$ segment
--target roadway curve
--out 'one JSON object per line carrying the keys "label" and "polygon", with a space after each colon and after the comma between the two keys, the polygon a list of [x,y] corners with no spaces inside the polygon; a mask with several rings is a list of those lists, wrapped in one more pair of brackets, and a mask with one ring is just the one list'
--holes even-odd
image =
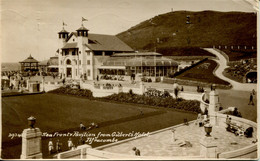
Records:
{"label": "roadway curve", "polygon": [[227,66],[227,60],[221,53],[216,50],[212,48],[205,48],[203,49],[215,55],[219,58],[217,59],[212,59],[215,61],[219,64],[218,68],[215,70],[214,74],[221,79],[226,81],[230,83],[232,85],[232,89],[234,90],[245,91],[252,91],[254,89],[256,92],[257,86],[256,84],[242,83],[237,82],[228,78],[223,75],[224,70],[230,66]]}

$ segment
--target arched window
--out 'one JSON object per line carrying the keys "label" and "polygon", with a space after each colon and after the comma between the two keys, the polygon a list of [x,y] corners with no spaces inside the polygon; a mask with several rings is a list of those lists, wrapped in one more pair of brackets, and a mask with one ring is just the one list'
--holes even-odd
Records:
{"label": "arched window", "polygon": [[71,65],[71,61],[68,59],[66,62],[67,65]]}

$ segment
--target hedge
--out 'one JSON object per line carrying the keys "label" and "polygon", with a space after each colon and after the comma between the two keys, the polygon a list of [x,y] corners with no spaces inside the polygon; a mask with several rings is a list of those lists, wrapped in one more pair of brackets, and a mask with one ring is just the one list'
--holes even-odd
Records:
{"label": "hedge", "polygon": [[107,101],[124,102],[129,103],[142,104],[152,106],[156,106],[160,107],[171,108],[181,110],[188,111],[196,113],[200,113],[201,112],[200,107],[200,102],[196,100],[185,100],[180,98],[176,99],[172,97],[169,97],[168,94],[164,93],[164,95],[159,95],[153,96],[145,94],[143,95],[138,95],[131,92],[127,93],[112,94],[112,95],[100,98],[97,98],[93,97],[92,93],[90,90],[86,89],[75,89],[68,87],[63,87],[56,89],[48,92],[50,93],[63,94],[78,96],[84,97],[90,99],[95,99],[103,101]]}
{"label": "hedge", "polygon": [[60,87],[60,88],[47,92],[49,93],[62,94],[71,95],[83,97],[85,97],[89,99],[92,99],[93,97],[92,91],[87,89],[76,89],[69,87]]}
{"label": "hedge", "polygon": [[200,113],[201,112],[200,107],[200,102],[196,100],[191,100],[177,99],[170,97],[150,96],[141,95],[126,93],[121,93],[117,94],[113,94],[109,96],[101,98],[104,100],[109,101],[107,100],[121,102],[133,103],[142,104],[146,105],[163,107],[170,108],[198,113]]}

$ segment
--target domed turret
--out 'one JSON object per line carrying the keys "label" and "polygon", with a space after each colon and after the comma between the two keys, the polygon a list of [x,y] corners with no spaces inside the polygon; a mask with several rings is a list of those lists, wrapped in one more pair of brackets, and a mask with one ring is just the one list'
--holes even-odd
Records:
{"label": "domed turret", "polygon": [[79,29],[75,30],[77,31],[77,35],[80,36],[84,37],[88,37],[88,32],[89,30],[83,26],[83,23],[82,25]]}
{"label": "domed turret", "polygon": [[68,37],[69,32],[67,32],[64,28],[63,26],[63,28],[59,33],[58,31],[59,39],[67,39]]}

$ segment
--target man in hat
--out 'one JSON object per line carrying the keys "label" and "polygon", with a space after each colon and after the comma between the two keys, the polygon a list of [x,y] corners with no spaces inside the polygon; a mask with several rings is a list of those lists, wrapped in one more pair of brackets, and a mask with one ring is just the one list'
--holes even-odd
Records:
{"label": "man in hat", "polygon": [[73,143],[70,137],[68,141],[68,146],[69,150],[71,150],[73,146]]}
{"label": "man in hat", "polygon": [[49,155],[50,154],[52,154],[53,148],[53,143],[51,138],[48,144]]}
{"label": "man in hat", "polygon": [[248,105],[253,105],[254,106],[253,98],[253,94],[251,92],[250,94],[250,99]]}
{"label": "man in hat", "polygon": [[62,144],[58,141],[60,140],[57,140],[56,145],[56,149],[57,153],[61,152],[61,146]]}

